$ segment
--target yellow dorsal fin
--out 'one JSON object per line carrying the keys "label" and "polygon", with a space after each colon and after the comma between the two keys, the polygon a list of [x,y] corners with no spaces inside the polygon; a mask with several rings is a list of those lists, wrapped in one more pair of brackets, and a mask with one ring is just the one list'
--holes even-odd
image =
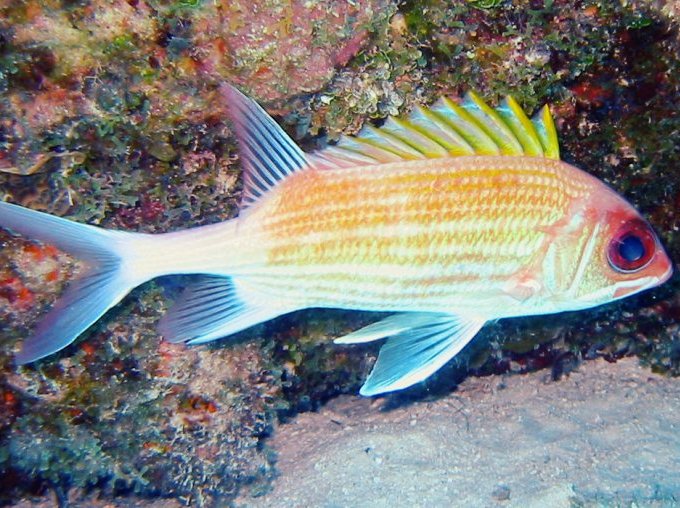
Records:
{"label": "yellow dorsal fin", "polygon": [[500,153],[506,155],[524,155],[523,147],[513,131],[503,119],[498,112],[489,106],[474,92],[470,91],[466,95],[462,105],[477,121],[478,126],[492,139],[500,150]]}
{"label": "yellow dorsal fin", "polygon": [[462,155],[471,155],[475,154],[475,149],[454,129],[444,120],[428,108],[418,107],[412,113],[409,118],[409,122],[420,132],[442,146],[443,146],[449,156]]}
{"label": "yellow dorsal fin", "polygon": [[556,128],[549,108],[546,104],[532,118],[532,122],[540,139],[546,157],[559,160],[560,158],[559,149],[559,145]]}
{"label": "yellow dorsal fin", "polygon": [[357,136],[343,136],[337,144],[316,154],[312,157],[336,162],[339,166],[356,164],[359,160],[381,163],[403,160],[450,157],[469,155],[518,155],[559,159],[559,146],[555,126],[549,109],[546,105],[530,119],[515,100],[509,96],[496,108],[492,108],[474,92],[470,92],[459,102],[443,97],[429,108],[418,107],[406,118],[389,117],[381,127],[365,126]]}
{"label": "yellow dorsal fin", "polygon": [[498,145],[480,125],[479,120],[466,109],[449,98],[443,97],[432,106],[431,110],[441,118],[448,123],[450,127],[457,131],[473,148],[475,154],[482,155],[497,155],[501,153]]}
{"label": "yellow dorsal fin", "polygon": [[504,100],[496,110],[510,128],[518,140],[521,144],[525,154],[535,156],[544,156],[544,150],[538,134],[535,127],[520,106],[512,97],[508,96]]}
{"label": "yellow dorsal fin", "polygon": [[428,158],[433,158],[446,157],[449,152],[433,138],[431,133],[427,132],[421,132],[407,120],[397,118],[393,117],[389,117],[379,130],[382,132],[388,133],[398,138]]}

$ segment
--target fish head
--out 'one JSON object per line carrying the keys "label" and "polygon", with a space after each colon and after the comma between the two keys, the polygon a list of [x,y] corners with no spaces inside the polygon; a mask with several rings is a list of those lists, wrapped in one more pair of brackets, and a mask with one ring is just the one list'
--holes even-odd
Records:
{"label": "fish head", "polygon": [[584,252],[580,253],[583,265],[573,278],[572,295],[583,307],[599,305],[623,298],[662,284],[672,276],[673,265],[652,227],[631,204],[601,183],[591,195],[583,214],[591,219],[583,222],[591,222],[583,229],[588,232],[589,238],[582,243]]}

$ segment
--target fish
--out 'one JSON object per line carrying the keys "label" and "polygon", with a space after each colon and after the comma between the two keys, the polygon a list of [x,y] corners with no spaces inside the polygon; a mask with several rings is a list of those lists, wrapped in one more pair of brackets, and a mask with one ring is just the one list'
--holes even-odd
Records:
{"label": "fish", "polygon": [[287,313],[306,308],[340,308],[391,313],[387,317],[334,340],[338,344],[356,344],[386,339],[360,393],[368,397],[407,388],[428,378],[461,351],[487,322],[507,318],[582,310],[614,301],[660,285],[671,277],[673,265],[652,228],[636,209],[601,180],[561,160],[555,124],[547,104],[530,119],[511,96],[492,109],[478,94],[469,91],[462,99],[442,98],[430,107],[417,107],[409,116],[388,118],[380,127],[367,123],[356,136],[343,136],[337,144],[306,154],[260,105],[229,84],[222,84],[217,95],[225,102],[238,145],[243,172],[243,193],[238,217],[225,222],[160,234],[132,233],[83,224],[0,201],[0,227],[53,245],[83,260],[88,268],[68,286],[15,356],[18,365],[36,361],[65,348],[138,285],[160,276],[182,274],[194,276],[158,324],[159,334],[172,343],[200,344],[219,339]]}

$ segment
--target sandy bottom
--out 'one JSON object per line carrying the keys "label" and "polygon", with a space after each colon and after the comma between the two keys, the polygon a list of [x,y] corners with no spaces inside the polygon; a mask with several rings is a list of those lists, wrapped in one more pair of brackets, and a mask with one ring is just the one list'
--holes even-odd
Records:
{"label": "sandy bottom", "polygon": [[239,499],[239,506],[270,507],[420,506],[523,507],[602,506],[680,506],[680,379],[663,378],[638,365],[637,359],[626,359],[612,365],[604,361],[586,362],[562,381],[550,381],[547,372],[468,379],[451,395],[432,402],[416,402],[390,409],[390,398],[376,400],[345,396],[332,401],[318,413],[301,414],[289,423],[279,426],[270,445],[278,452],[280,476],[275,482],[273,491],[263,497]]}

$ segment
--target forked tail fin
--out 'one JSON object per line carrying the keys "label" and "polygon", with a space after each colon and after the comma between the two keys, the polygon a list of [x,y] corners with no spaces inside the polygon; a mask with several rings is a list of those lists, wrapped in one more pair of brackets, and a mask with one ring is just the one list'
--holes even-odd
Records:
{"label": "forked tail fin", "polygon": [[137,239],[141,240],[149,235],[112,231],[71,221],[4,202],[0,202],[0,227],[55,246],[88,263],[85,273],[72,282],[62,296],[37,326],[32,336],[24,340],[21,351],[16,356],[17,363],[24,364],[37,360],[62,349],[71,343],[108,310],[115,305],[132,289],[155,275],[136,273],[130,269],[131,247]]}

